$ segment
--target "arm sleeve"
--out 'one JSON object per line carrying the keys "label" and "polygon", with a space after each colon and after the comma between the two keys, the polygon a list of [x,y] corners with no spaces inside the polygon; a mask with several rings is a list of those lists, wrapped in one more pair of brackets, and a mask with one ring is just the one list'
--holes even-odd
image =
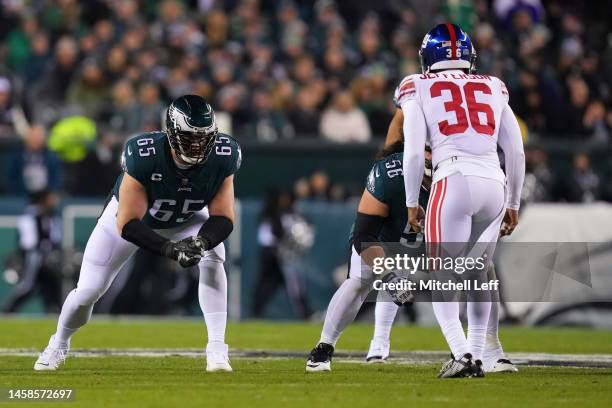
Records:
{"label": "arm sleeve", "polygon": [[501,116],[499,135],[498,142],[504,153],[507,184],[508,191],[507,198],[507,208],[518,210],[520,205],[521,192],[523,184],[525,172],[525,158],[521,134],[517,119],[509,105],[506,105]]}
{"label": "arm sleeve", "polygon": [[427,131],[427,127],[423,112],[418,103],[415,99],[409,99],[402,104],[402,110],[404,114],[403,130],[404,136],[403,172],[407,207],[417,207],[421,184],[424,171],[424,164],[425,160],[424,156],[425,142]]}

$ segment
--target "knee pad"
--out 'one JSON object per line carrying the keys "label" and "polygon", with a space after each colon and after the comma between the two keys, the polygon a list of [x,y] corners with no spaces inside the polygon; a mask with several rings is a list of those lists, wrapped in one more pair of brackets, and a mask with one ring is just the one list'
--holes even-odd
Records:
{"label": "knee pad", "polygon": [[104,291],[100,290],[85,288],[79,288],[77,287],[74,293],[75,299],[78,305],[83,306],[90,306],[96,303],[102,295],[103,295]]}

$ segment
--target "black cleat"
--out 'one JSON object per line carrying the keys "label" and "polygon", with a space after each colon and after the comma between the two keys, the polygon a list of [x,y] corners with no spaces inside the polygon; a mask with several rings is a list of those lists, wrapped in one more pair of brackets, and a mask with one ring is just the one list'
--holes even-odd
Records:
{"label": "black cleat", "polygon": [[481,360],[475,360],[473,365],[472,366],[472,372],[471,377],[485,377],[485,373],[483,369],[483,364]]}
{"label": "black cleat", "polygon": [[325,343],[319,343],[316,347],[312,349],[308,357],[306,364],[306,371],[310,372],[331,371],[331,361],[333,357],[334,348],[332,345]]}
{"label": "black cleat", "polygon": [[456,360],[451,353],[451,359],[443,365],[437,377],[440,378],[459,378],[468,377],[472,376],[474,363],[472,360],[472,355],[469,353],[465,353],[464,356],[457,360]]}

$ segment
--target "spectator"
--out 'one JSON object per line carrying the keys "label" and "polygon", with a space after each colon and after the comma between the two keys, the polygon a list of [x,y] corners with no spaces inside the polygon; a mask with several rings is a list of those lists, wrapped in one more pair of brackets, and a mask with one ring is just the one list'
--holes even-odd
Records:
{"label": "spectator", "polygon": [[600,178],[593,170],[591,166],[589,157],[584,153],[579,153],[574,156],[573,166],[573,170],[567,181],[565,192],[567,200],[571,202],[592,202],[599,199],[601,193]]}
{"label": "spectator", "polygon": [[289,115],[290,121],[294,128],[300,135],[312,137],[317,135],[319,119],[319,113],[317,108],[319,103],[319,96],[316,90],[313,86],[308,86],[300,89],[297,94],[296,103]]}
{"label": "spectator", "polygon": [[546,152],[541,149],[535,148],[526,150],[526,171],[524,184],[522,201],[527,202],[544,202],[551,201],[555,182],[553,175],[548,165],[548,158]]}
{"label": "spectator", "polygon": [[30,98],[34,117],[49,122],[56,118],[51,115],[58,115],[56,110],[64,102],[68,89],[77,70],[77,66],[78,50],[76,42],[70,37],[62,37],[57,43],[55,49],[55,56],[52,64],[48,66],[42,77],[35,85],[32,89],[33,93]]}
{"label": "spectator", "polygon": [[48,150],[46,146],[46,131],[40,124],[34,124],[29,129],[24,139],[22,147],[12,155],[12,160],[9,167],[9,191],[13,194],[23,194],[33,197],[44,191],[57,192],[60,187],[60,166],[55,154]]}
{"label": "spectator", "polygon": [[151,131],[159,129],[164,108],[164,105],[161,100],[159,88],[156,84],[148,82],[141,85],[139,89],[139,98],[138,113],[139,123],[138,128],[142,131]]}
{"label": "spectator", "polygon": [[294,135],[294,130],[286,117],[274,109],[271,94],[265,90],[258,90],[254,92],[252,103],[255,109],[255,113],[250,122],[250,129],[248,133],[254,135],[258,141],[265,142],[272,142],[284,139],[291,139]]}
{"label": "spectator", "polygon": [[371,138],[371,130],[366,116],[359,108],[355,107],[354,100],[349,91],[340,91],[334,98],[330,107],[325,110],[321,118],[320,129],[321,135],[328,140],[341,143],[356,142],[368,142]]}
{"label": "spectator", "polygon": [[134,88],[131,82],[127,80],[121,80],[115,84],[112,90],[112,110],[110,114],[109,122],[110,128],[117,132],[125,134],[133,133],[140,129],[141,124],[139,118],[139,108],[137,104]]}
{"label": "spectator", "polygon": [[31,43],[31,51],[25,62],[23,70],[23,75],[26,83],[32,83],[42,76],[46,67],[49,62],[49,38],[47,33],[39,32],[33,36]]}
{"label": "spectator", "polygon": [[107,105],[109,96],[107,82],[99,63],[93,59],[85,62],[81,72],[77,80],[73,82],[68,91],[66,98],[67,102],[78,108],[82,114],[93,119],[99,119],[102,111]]}

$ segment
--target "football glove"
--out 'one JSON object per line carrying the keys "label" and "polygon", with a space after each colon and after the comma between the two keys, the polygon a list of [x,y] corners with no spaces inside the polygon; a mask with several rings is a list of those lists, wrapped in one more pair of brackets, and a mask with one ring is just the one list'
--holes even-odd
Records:
{"label": "football glove", "polygon": [[[393,289],[395,290],[388,289],[386,290],[389,296],[394,303],[400,307],[406,304],[414,301],[414,296],[410,290],[406,288],[407,289]],[[407,281],[407,279],[402,277],[396,272],[392,271],[383,276],[381,280],[385,283],[394,283],[399,284],[403,281]]]}
{"label": "football glove", "polygon": [[171,259],[178,261],[182,267],[187,268],[198,264],[201,259],[204,255],[204,244],[199,237],[189,237],[177,242],[170,241],[166,246],[164,250],[166,256]]}

